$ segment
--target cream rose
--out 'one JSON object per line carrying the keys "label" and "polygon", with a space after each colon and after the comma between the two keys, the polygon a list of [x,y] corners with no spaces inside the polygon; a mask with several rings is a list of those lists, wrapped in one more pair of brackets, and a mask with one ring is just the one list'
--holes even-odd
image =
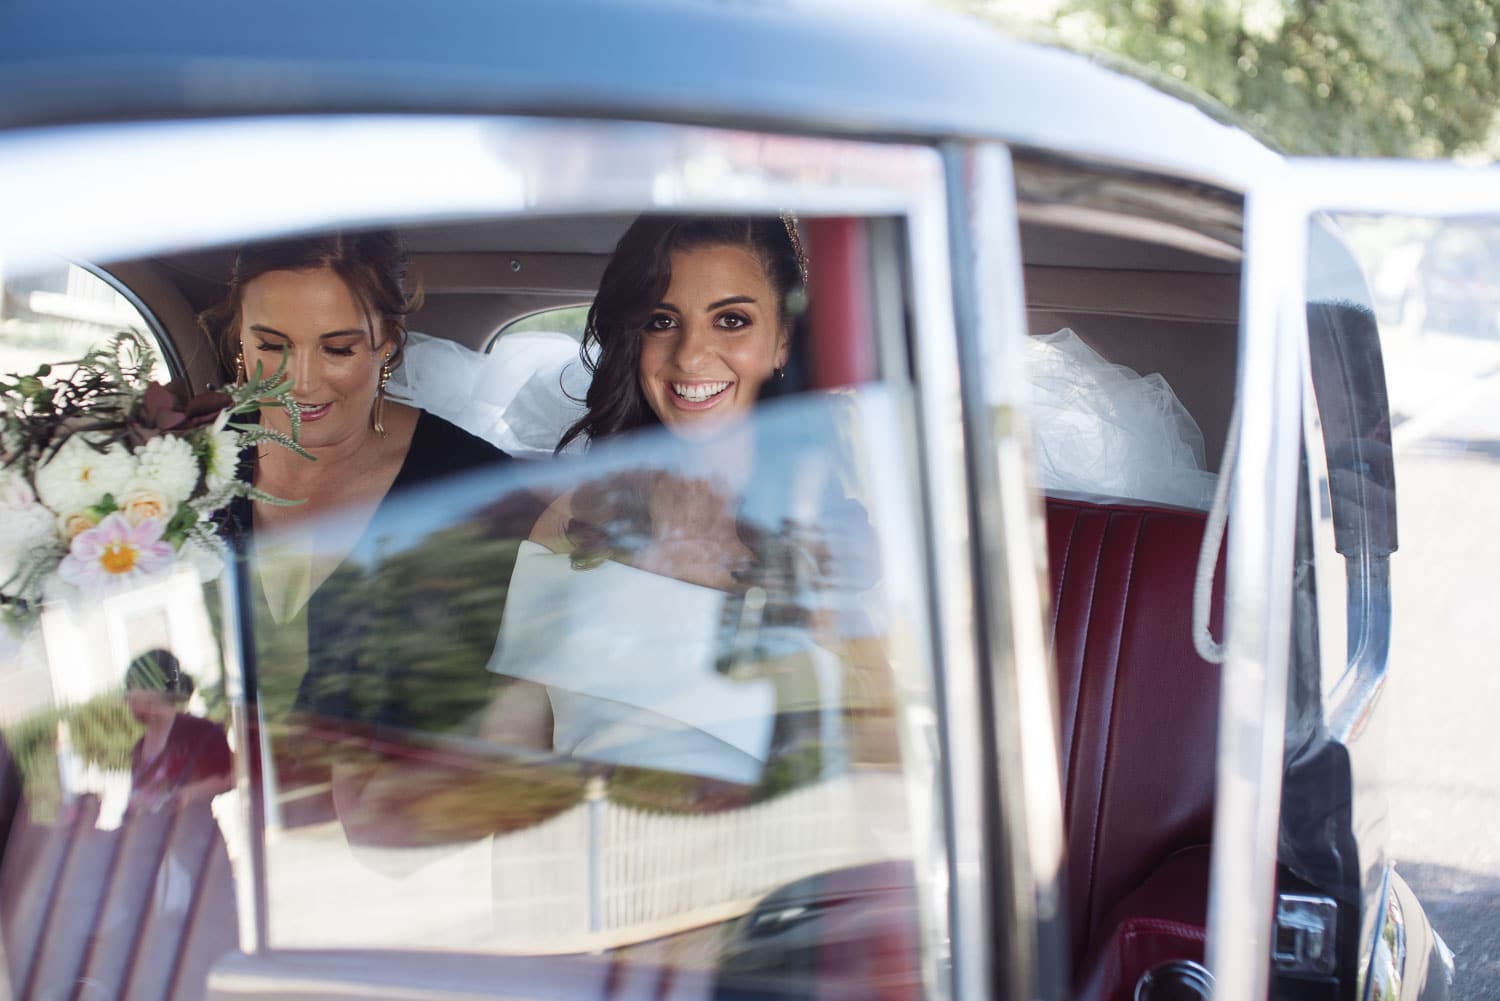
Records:
{"label": "cream rose", "polygon": [[58,518],[59,532],[65,542],[70,543],[75,537],[83,532],[93,528],[98,524],[99,519],[87,512],[75,512]]}
{"label": "cream rose", "polygon": [[155,518],[164,526],[170,522],[174,508],[162,494],[153,490],[143,489],[130,492],[119,505],[119,509],[132,526],[138,525],[147,518]]}

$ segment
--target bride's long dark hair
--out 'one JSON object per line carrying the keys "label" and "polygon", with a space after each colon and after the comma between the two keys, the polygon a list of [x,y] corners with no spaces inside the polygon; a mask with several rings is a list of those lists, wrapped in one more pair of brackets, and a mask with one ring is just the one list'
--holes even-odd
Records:
{"label": "bride's long dark hair", "polygon": [[594,442],[641,427],[660,423],[639,385],[640,332],[670,286],[673,252],[726,245],[746,248],[761,264],[778,301],[778,323],[789,323],[789,300],[802,290],[801,264],[787,225],[780,217],[684,216],[645,215],[636,219],[620,239],[604,271],[598,292],[588,314],[582,348],[583,362],[593,377],[584,401],[587,412],[565,432],[556,448],[559,452],[581,435]]}

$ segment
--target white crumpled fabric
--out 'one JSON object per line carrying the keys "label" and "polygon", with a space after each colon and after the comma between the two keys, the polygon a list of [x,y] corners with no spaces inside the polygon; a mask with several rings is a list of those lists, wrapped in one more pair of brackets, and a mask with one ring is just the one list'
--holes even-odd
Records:
{"label": "white crumpled fabric", "polygon": [[1142,376],[1126,366],[1111,363],[1085,344],[1071,328],[1064,328],[1053,333],[1028,339],[1027,366],[1033,401],[1033,431],[1041,484],[1044,491],[1105,496],[1207,510],[1212,501],[1216,477],[1207,471],[1201,430],[1160,373]]}
{"label": "white crumpled fabric", "polygon": [[567,334],[543,332],[516,333],[500,338],[490,353],[479,353],[447,339],[410,332],[403,362],[393,373],[386,390],[393,399],[419,407],[497,445],[512,456],[535,457],[550,455],[564,431],[584,414],[583,400],[591,379],[580,358],[578,342]]}
{"label": "white crumpled fabric", "polygon": [[[1202,431],[1160,374],[1144,376],[1127,367],[1109,362],[1086,345],[1070,328],[1028,339],[1027,364],[1033,399],[1033,427],[1042,486],[1046,491],[1138,500],[1206,510],[1211,503],[1216,477],[1205,469]],[[422,408],[496,444],[515,457],[549,456],[563,432],[585,412],[582,403],[590,382],[575,340],[564,333],[528,332],[501,337],[489,354],[479,353],[448,340],[412,332],[403,365],[394,372],[386,391],[394,398]],[[568,451],[583,447],[580,439]]]}

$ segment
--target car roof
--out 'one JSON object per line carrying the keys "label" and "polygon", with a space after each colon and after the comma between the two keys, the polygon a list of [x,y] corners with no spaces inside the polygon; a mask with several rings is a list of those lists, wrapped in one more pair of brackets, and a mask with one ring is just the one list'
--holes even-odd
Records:
{"label": "car roof", "polygon": [[256,1],[146,0],[127,4],[55,0],[14,0],[0,8],[0,128],[84,122],[276,113],[376,112],[540,114],[654,120],[891,140],[999,139],[1012,144],[1176,174],[1242,191],[1276,157],[1247,134],[1198,108],[1075,54],[1003,37],[992,25],[939,8],[878,2],[866,5],[766,0],[458,0]]}

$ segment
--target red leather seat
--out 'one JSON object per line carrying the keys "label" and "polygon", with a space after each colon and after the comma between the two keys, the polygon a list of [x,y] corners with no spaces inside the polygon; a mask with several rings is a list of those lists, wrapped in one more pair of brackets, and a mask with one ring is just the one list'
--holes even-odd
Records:
{"label": "red leather seat", "polygon": [[[1197,656],[1190,633],[1193,584],[1205,520],[1203,513],[1121,503],[1099,503],[1049,498],[1046,506],[1052,601],[1051,635],[1057,672],[1069,898],[1076,984],[1080,998],[1128,998],[1137,978],[1152,965],[1172,957],[1201,959],[1215,780],[1219,670]],[[1215,606],[1214,635],[1221,635],[1220,612]]]}

